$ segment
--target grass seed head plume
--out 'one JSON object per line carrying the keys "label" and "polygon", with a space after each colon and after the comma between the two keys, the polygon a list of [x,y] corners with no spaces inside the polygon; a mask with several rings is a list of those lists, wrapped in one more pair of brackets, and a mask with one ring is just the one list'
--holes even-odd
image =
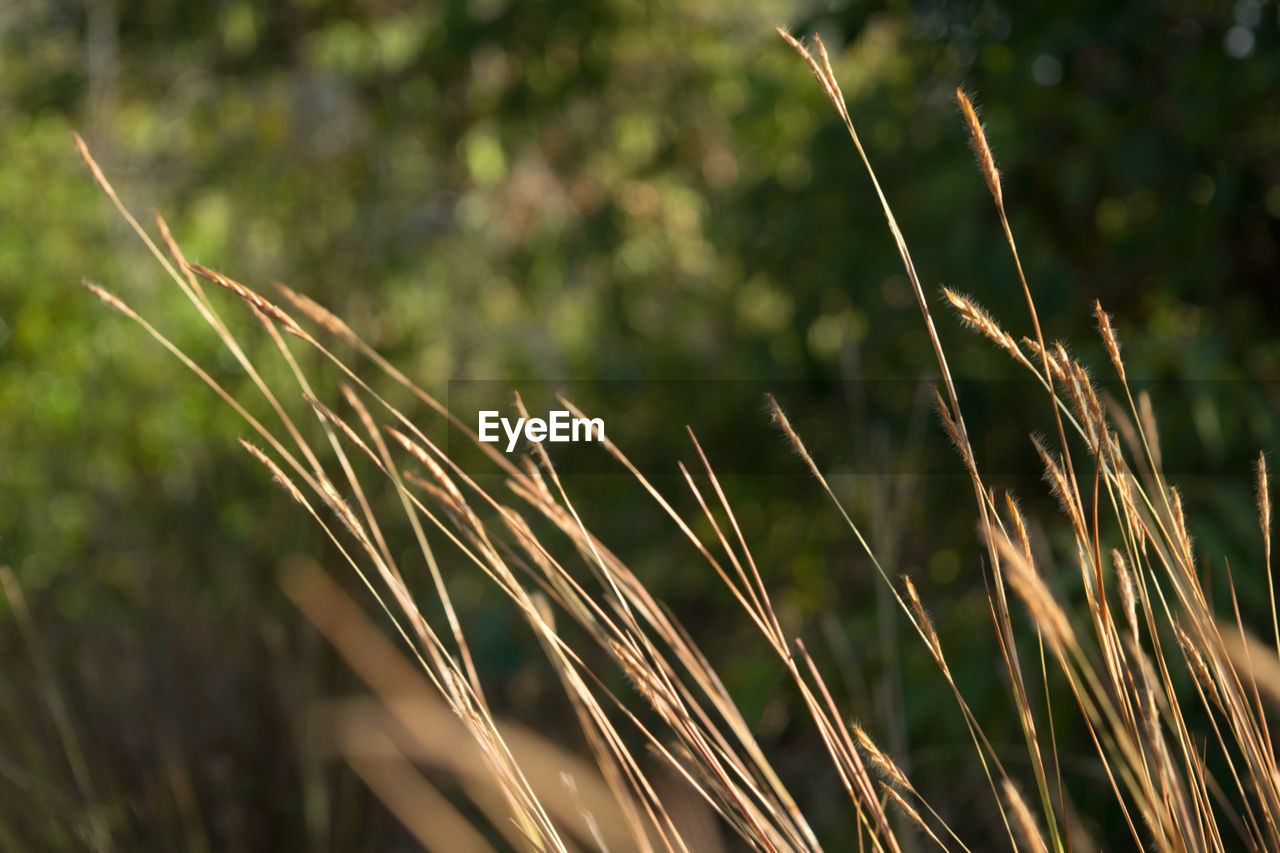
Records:
{"label": "grass seed head plume", "polygon": [[903,581],[911,608],[920,630],[931,652],[938,663],[945,671],[946,667],[939,638],[932,621],[922,603],[915,586],[909,575],[903,574]]}
{"label": "grass seed head plume", "polygon": [[1085,528],[1084,521],[1081,516],[1075,493],[1062,466],[1060,457],[1051,454],[1042,441],[1037,436],[1032,436],[1031,440],[1045,467],[1045,477],[1053,493],[1068,516],[1078,536],[1083,536]]}
{"label": "grass seed head plume", "polygon": [[618,641],[610,639],[608,645],[615,659],[622,668],[625,675],[635,688],[664,719],[680,718],[685,716],[678,699],[674,696],[666,683],[639,654]]}
{"label": "grass seed head plume", "polygon": [[297,292],[280,282],[276,282],[274,286],[280,294],[302,314],[318,325],[335,335],[348,341],[352,341],[358,338],[346,323],[319,303],[304,294]]}
{"label": "grass seed head plume", "polygon": [[845,113],[844,106],[835,87],[833,77],[828,75],[829,61],[820,65],[809,50],[797,39],[781,27],[775,27],[777,33],[803,58],[818,81],[824,93],[837,111],[844,117]]}
{"label": "grass seed head plume", "polygon": [[1100,301],[1095,301],[1095,314],[1100,334],[1109,357],[1120,379],[1126,382],[1126,374],[1121,354],[1118,338],[1114,330],[1110,317],[1102,308]]}
{"label": "grass seed head plume", "polygon": [[1170,488],[1171,510],[1177,539],[1176,543],[1186,564],[1185,568],[1189,571],[1192,565],[1193,557],[1191,537],[1188,531],[1180,490],[1176,487]]}
{"label": "grass seed head plume", "polygon": [[811,458],[798,435],[795,431],[786,415],[772,394],[767,394],[766,398],[770,416],[781,429],[791,445],[805,459]]}
{"label": "grass seed head plume", "polygon": [[1023,515],[1016,500],[1006,491],[1005,496],[1006,509],[1014,527],[1014,531],[1027,559],[1031,560],[1031,546],[1030,539]]}
{"label": "grass seed head plume", "polygon": [[[1058,381],[1066,381],[1066,371],[1065,362],[1059,360],[1058,356],[1054,351],[1045,352],[1036,340],[1024,336],[1022,342],[1032,353],[1045,362],[1049,370]],[[1061,349],[1062,345],[1060,343],[1056,346]]]}
{"label": "grass seed head plume", "polygon": [[1077,361],[1066,361],[1065,351],[1061,355],[1066,365],[1066,376],[1064,384],[1073,409],[1080,425],[1085,429],[1087,442],[1095,456],[1102,457],[1107,434],[1107,428],[1100,401],[1096,394],[1087,370]]}
{"label": "grass seed head plume", "polygon": [[97,284],[87,280],[83,280],[81,284],[107,306],[127,316],[133,316],[134,312],[130,309],[117,297],[109,291]]}
{"label": "grass seed head plume", "polygon": [[952,415],[950,406],[936,385],[934,389],[935,401],[935,408],[945,431],[968,469],[973,470],[975,462],[970,444],[967,440],[959,424]]}
{"label": "grass seed head plume", "polygon": [[1269,481],[1265,453],[1259,453],[1256,469],[1257,497],[1261,529],[1265,537],[1269,538],[1270,534],[1272,511],[1269,490]]}
{"label": "grass seed head plume", "polygon": [[324,501],[348,530],[359,540],[363,543],[368,541],[363,526],[346,500],[339,492],[327,476],[319,476],[318,481]]}
{"label": "grass seed head plume", "polygon": [[875,767],[881,771],[894,786],[910,790],[911,786],[905,774],[875,743],[860,725],[854,724],[851,727],[860,748],[865,756]]}
{"label": "grass seed head plume", "polygon": [[995,322],[987,312],[970,299],[943,287],[943,293],[966,325],[980,333],[1017,358],[1021,358],[1021,352],[1016,341]]}
{"label": "grass seed head plume", "polygon": [[1112,556],[1113,563],[1118,580],[1121,601],[1132,636],[1137,639],[1139,631],[1137,616],[1137,599],[1133,576],[1123,555],[1116,549],[1112,549]]}
{"label": "grass seed head plume", "polygon": [[1101,453],[1101,444],[1108,431],[1102,406],[1088,370],[1078,362],[1073,362],[1073,367],[1077,381],[1080,387],[1084,405],[1085,417],[1097,435],[1098,452]]}
{"label": "grass seed head plume", "polygon": [[1256,485],[1259,514],[1259,522],[1262,534],[1264,547],[1264,566],[1268,582],[1268,596],[1270,601],[1274,643],[1276,650],[1280,653],[1280,617],[1277,613],[1274,579],[1272,573],[1272,543],[1271,539],[1272,513],[1269,484],[1265,453],[1260,451],[1256,468]]}
{"label": "grass seed head plume", "polygon": [[304,339],[309,337],[306,333],[287,312],[244,285],[200,264],[189,263],[187,267],[191,272],[234,293],[258,311],[279,323],[289,333]]}
{"label": "grass seed head plume", "polygon": [[1000,175],[998,171],[986,137],[985,130],[970,99],[961,89],[956,88],[956,98],[970,131],[970,141],[978,160],[981,171],[991,194],[998,204],[1003,205]]}
{"label": "grass seed head plume", "polygon": [[393,427],[385,427],[386,431],[420,463],[428,470],[459,508],[464,507],[466,503],[464,496],[439,463],[435,460],[431,454],[412,439]]}

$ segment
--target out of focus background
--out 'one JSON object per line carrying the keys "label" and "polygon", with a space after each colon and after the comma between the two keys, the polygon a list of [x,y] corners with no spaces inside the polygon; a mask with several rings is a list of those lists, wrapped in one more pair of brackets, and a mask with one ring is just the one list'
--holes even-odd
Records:
{"label": "out of focus background", "polygon": [[[364,688],[279,590],[280,564],[310,554],[367,604],[310,521],[238,447],[239,419],[151,340],[78,286],[87,277],[118,292],[233,388],[244,389],[232,362],[93,184],[70,139],[76,129],[144,224],[159,210],[188,256],[258,288],[279,280],[326,303],[421,385],[444,396],[450,380],[750,380],[812,390],[863,377],[927,381],[937,369],[875,196],[843,128],[804,65],[772,28],[823,35],[866,147],[913,252],[958,376],[996,388],[1018,373],[941,309],[940,284],[971,294],[1018,335],[1031,333],[1014,270],[953,98],[958,85],[976,96],[1005,182],[1005,197],[1045,330],[1108,372],[1093,332],[1093,300],[1114,313],[1135,384],[1154,388],[1170,475],[1185,486],[1207,573],[1232,565],[1248,619],[1263,616],[1250,460],[1275,445],[1280,353],[1280,14],[1272,1],[1009,4],[996,2],[520,2],[8,0],[0,6],[0,554],[25,596],[40,653],[33,657],[8,604],[0,608],[0,847],[78,850],[104,821],[124,848],[403,850],[412,839],[344,763],[313,744],[307,720],[316,703]],[[893,616],[865,558],[811,480],[740,473],[727,483],[780,610],[838,684],[843,705],[911,770],[921,790],[980,847],[1004,836],[962,724],[928,658]],[[821,422],[853,458],[904,459],[902,477],[845,477],[842,495],[894,572],[910,572],[929,601],[958,678],[993,739],[1017,753],[1020,736],[992,646],[968,481],[908,462],[940,432],[931,413],[878,409],[875,394],[824,408]],[[582,486],[601,537],[670,603],[717,666],[823,839],[851,839],[855,821],[780,666],[679,534],[626,479],[593,478]],[[494,589],[459,559],[446,564],[496,704],[577,752],[584,749],[536,643]],[[1081,818],[1104,842],[1123,829],[1089,745],[1064,712],[1059,748]],[[1014,446],[1052,422],[1017,395],[995,392],[984,417],[988,443]],[[1059,517],[1030,461],[1007,471],[1051,554]],[[682,414],[652,404],[641,415],[682,426]],[[84,750],[83,767],[64,750],[68,727]]]}

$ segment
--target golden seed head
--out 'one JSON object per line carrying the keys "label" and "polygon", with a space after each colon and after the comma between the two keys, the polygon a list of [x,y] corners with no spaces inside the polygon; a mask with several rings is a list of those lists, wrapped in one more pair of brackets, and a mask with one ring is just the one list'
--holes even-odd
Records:
{"label": "golden seed head", "polygon": [[903,574],[903,581],[913,613],[926,640],[936,657],[940,657],[940,641],[932,622],[922,603],[915,587],[909,575]]}
{"label": "golden seed head", "polygon": [[445,490],[453,501],[460,507],[465,505],[463,495],[436,460],[422,447],[415,441],[392,427],[384,427],[387,431],[399,443],[421,464],[426,467]]}
{"label": "golden seed head", "polygon": [[1257,465],[1257,483],[1258,501],[1260,521],[1264,536],[1270,537],[1271,507],[1269,489],[1269,481],[1266,464],[1265,454],[1260,452]]}
{"label": "golden seed head", "polygon": [[1061,456],[1051,455],[1049,451],[1037,437],[1032,436],[1031,440],[1046,469],[1046,478],[1054,494],[1059,500],[1077,532],[1084,530],[1084,525],[1075,496],[1061,463]]}
{"label": "golden seed head", "polygon": [[1173,520],[1179,548],[1181,549],[1186,560],[1190,562],[1192,558],[1192,549],[1190,536],[1187,527],[1180,492],[1176,487],[1171,487],[1170,491]]}
{"label": "golden seed head", "polygon": [[893,784],[903,788],[910,788],[910,784],[902,771],[885,753],[881,751],[867,733],[860,726],[853,724],[852,729],[859,746],[872,764],[885,774]]}
{"label": "golden seed head", "polygon": [[234,293],[263,314],[279,323],[288,332],[305,339],[306,334],[293,318],[276,305],[244,285],[217,272],[199,264],[188,263],[187,267],[191,272]]}
{"label": "golden seed head", "polygon": [[327,476],[321,475],[318,479],[322,495],[331,509],[343,524],[361,541],[366,541],[363,526],[350,507]]}
{"label": "golden seed head", "polygon": [[972,471],[975,465],[970,446],[958,423],[952,416],[949,406],[936,386],[934,388],[936,408],[945,430],[967,467]]}
{"label": "golden seed head", "polygon": [[127,316],[134,316],[134,313],[116,296],[102,287],[92,282],[85,280],[81,284],[109,307]]}
{"label": "golden seed head", "polygon": [[303,294],[297,292],[280,282],[275,282],[276,290],[296,309],[313,322],[335,335],[350,340],[355,340],[355,334],[346,323],[323,306]]}
{"label": "golden seed head", "polygon": [[1012,521],[1020,544],[1027,559],[1031,560],[1031,549],[1028,532],[1020,508],[1012,495],[1006,492],[1005,499],[1007,510]]}
{"label": "golden seed head", "polygon": [[1102,308],[1100,301],[1095,301],[1095,312],[1099,330],[1109,357],[1122,381],[1126,378],[1124,366],[1120,352],[1120,346],[1109,316]]}
{"label": "golden seed head", "polygon": [[983,309],[971,300],[944,287],[943,293],[956,310],[963,322],[1009,352],[1020,355],[1016,341],[996,323],[992,317]]}
{"label": "golden seed head", "polygon": [[1000,177],[982,125],[971,101],[961,89],[957,88],[956,93],[957,100],[970,130],[970,141],[979,161],[979,165],[990,192],[998,204],[1003,205]]}
{"label": "golden seed head", "polygon": [[1137,601],[1133,576],[1123,555],[1117,550],[1113,548],[1112,553],[1113,562],[1119,581],[1120,597],[1130,629],[1134,637],[1138,637]]}

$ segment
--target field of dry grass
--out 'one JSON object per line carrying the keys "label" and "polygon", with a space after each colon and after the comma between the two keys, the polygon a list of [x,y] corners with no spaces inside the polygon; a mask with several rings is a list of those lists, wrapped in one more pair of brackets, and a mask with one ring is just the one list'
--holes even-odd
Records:
{"label": "field of dry grass", "polygon": [[[624,543],[603,543],[585,524],[578,508],[591,497],[562,477],[541,444],[519,463],[477,438],[467,422],[377,353],[353,328],[302,293],[282,286],[270,296],[186,259],[162,219],[150,230],[132,217],[82,143],[81,151],[99,184],[259,390],[273,418],[253,414],[259,404],[238,399],[122,298],[93,283],[86,287],[143,329],[240,413],[252,434],[244,449],[322,528],[347,562],[328,571],[354,572],[400,636],[399,653],[318,565],[301,562],[283,578],[287,594],[367,684],[377,700],[336,702],[321,715],[336,749],[425,848],[443,851],[492,849],[496,832],[510,847],[541,850],[820,850],[823,843],[807,821],[805,793],[788,788],[699,644],[697,626],[682,625],[628,565]],[[953,673],[948,644],[911,581],[883,570],[854,513],[847,511],[778,403],[767,400],[779,432],[846,522],[950,689],[1012,849],[1089,851],[1125,842],[1093,838],[1062,778],[1054,721],[1069,712],[1082,720],[1133,847],[1166,851],[1280,850],[1280,783],[1265,705],[1280,696],[1274,594],[1264,641],[1243,625],[1235,599],[1211,605],[1177,487],[1165,477],[1153,408],[1140,389],[1129,390],[1119,334],[1101,305],[1095,306],[1098,332],[1110,363],[1084,366],[1043,333],[1006,213],[1000,174],[970,100],[956,93],[1027,304],[1030,335],[1018,338],[966,296],[943,292],[958,318],[1018,363],[1041,388],[1057,432],[1032,439],[1062,514],[1043,523],[1062,527],[1074,545],[1054,569],[1079,575],[1070,586],[1037,556],[1016,497],[988,487],[935,323],[934,308],[859,138],[820,39],[810,48],[784,33],[840,115],[873,182],[914,294],[941,380],[936,395],[938,416],[971,483],[993,632],[1023,747],[1016,755],[994,745]],[[699,467],[678,469],[701,514],[687,517],[608,439],[602,445],[662,509],[707,571],[718,577],[792,681],[843,789],[862,850],[975,849],[940,814],[947,791],[920,790],[869,729],[852,722],[804,644],[784,630],[751,549],[752,530],[741,526],[716,474],[716,452],[688,431]],[[590,763],[493,711],[438,555],[470,562],[526,621],[559,677],[591,754]],[[491,471],[463,471],[415,419],[374,389],[372,374],[390,381],[485,452]],[[411,594],[402,573],[404,547],[390,541],[368,495],[374,487],[395,492],[432,581],[430,603]],[[229,291],[252,313],[292,374],[291,388],[270,384],[221,315],[220,289]],[[1265,455],[1258,456],[1257,488],[1261,545],[1258,565],[1231,570],[1271,573],[1271,506]],[[298,346],[322,357],[339,380],[340,395],[324,400],[294,352]],[[436,789],[425,767],[455,777],[473,808],[466,813]],[[1124,392],[1119,399],[1100,392],[1092,375],[1113,371]],[[623,691],[597,667],[606,658],[631,687]],[[591,655],[569,639],[567,627],[595,642]],[[91,847],[111,847],[106,827],[91,830]],[[304,398],[323,438],[295,413]],[[479,474],[504,476],[505,489],[486,488]],[[1083,602],[1064,601],[1067,586],[1083,588]],[[86,769],[82,796],[94,796]]]}

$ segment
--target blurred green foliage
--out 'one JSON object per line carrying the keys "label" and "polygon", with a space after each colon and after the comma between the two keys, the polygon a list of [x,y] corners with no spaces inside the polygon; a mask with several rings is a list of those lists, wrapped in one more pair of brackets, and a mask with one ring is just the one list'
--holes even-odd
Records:
{"label": "blurred green foliage", "polygon": [[[99,306],[76,284],[85,276],[118,291],[234,389],[248,386],[91,182],[70,141],[78,128],[134,212],[161,211],[189,257],[261,287],[278,278],[330,305],[407,373],[441,393],[448,378],[749,378],[828,382],[848,375],[915,378],[932,375],[924,332],[870,187],[837,120],[803,65],[771,31],[777,22],[824,35],[860,130],[931,292],[941,283],[972,294],[1018,335],[1029,331],[1013,271],[952,99],[957,84],[978,95],[1045,328],[1103,366],[1090,326],[1094,298],[1116,314],[1133,377],[1163,382],[1166,458],[1183,461],[1202,545],[1244,567],[1257,560],[1248,460],[1274,443],[1280,356],[1271,321],[1280,307],[1280,36],[1274,3],[1090,2],[1049,7],[982,1],[806,4],[605,0],[596,4],[366,0],[88,2],[11,0],[0,14],[0,559],[17,570],[104,763],[130,792],[150,760],[146,721],[166,721],[189,764],[216,846],[292,846],[305,836],[295,760],[266,749],[307,701],[348,682],[274,592],[273,567],[290,550],[326,554],[306,520],[243,458],[234,440],[244,425],[137,329]],[[727,479],[790,625],[819,638],[859,714],[910,745],[924,772],[982,795],[959,722],[935,714],[940,688],[917,649],[899,651],[865,564],[810,482]],[[873,481],[841,481],[898,569],[923,577],[979,715],[997,719],[1005,706],[980,627],[987,617],[965,481],[931,476],[895,505]],[[753,652],[747,629],[712,577],[671,564],[670,532],[637,490],[614,484],[600,491],[597,523],[697,630],[753,719],[778,720],[780,670]],[[477,579],[459,578],[492,673],[514,673],[536,658]],[[986,381],[1015,375],[984,343],[944,320],[941,331],[960,377]],[[869,399],[848,420],[853,453],[899,454],[911,427],[884,420]],[[812,735],[761,722],[799,780],[818,754]],[[331,841],[374,848],[396,832],[389,817],[334,822]],[[837,839],[851,821],[834,787],[812,794],[819,826]],[[990,435],[1014,442],[1049,424],[1013,401]],[[1010,479],[1052,530],[1054,508],[1033,476]],[[17,687],[5,693],[6,720],[39,717],[39,706]],[[121,819],[154,844],[165,814]],[[200,711],[216,698],[240,710],[214,722]],[[291,696],[274,695],[288,670],[302,670]],[[1236,573],[1245,590],[1262,590],[1261,573]],[[100,678],[128,662],[133,679]],[[989,808],[964,819],[982,833]]]}

